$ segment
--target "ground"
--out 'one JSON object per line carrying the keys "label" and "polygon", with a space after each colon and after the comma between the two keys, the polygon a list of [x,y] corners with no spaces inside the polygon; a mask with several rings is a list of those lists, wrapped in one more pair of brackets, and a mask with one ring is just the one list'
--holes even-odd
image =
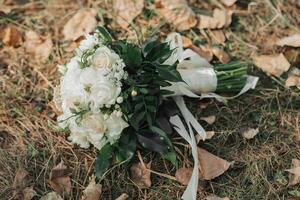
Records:
{"label": "ground", "polygon": [[[96,153],[96,149],[81,149],[66,140],[67,134],[57,131],[56,122],[57,112],[52,102],[54,86],[59,83],[59,73],[56,65],[64,63],[73,55],[65,49],[70,43],[64,41],[61,35],[62,28],[71,15],[81,8],[96,8],[98,13],[98,23],[111,29],[116,37],[135,37],[132,26],[127,30],[121,29],[115,22],[110,13],[112,8],[109,0],[91,1],[93,0],[79,1],[57,0],[28,2],[21,0],[15,0],[15,13],[8,15],[0,15],[0,26],[2,30],[9,25],[17,26],[23,33],[31,29],[43,36],[49,36],[54,44],[49,58],[41,62],[25,52],[23,48],[8,48],[0,42],[0,182],[0,199],[11,199],[13,191],[12,187],[16,170],[21,167],[29,172],[30,184],[37,193],[36,200],[51,190],[48,181],[50,170],[62,160],[70,168],[72,184],[71,199],[80,199],[82,191],[88,183]],[[217,120],[212,126],[202,122],[205,129],[215,131],[216,135],[211,139],[199,144],[203,148],[233,163],[231,168],[221,176],[213,180],[200,183],[199,199],[211,194],[236,200],[285,199],[296,199],[300,192],[300,186],[287,187],[288,174],[285,170],[290,168],[292,159],[300,159],[300,105],[299,92],[286,89],[251,64],[249,73],[261,77],[257,88],[231,101],[227,105],[214,101],[201,101],[193,99],[186,99],[190,108],[197,117],[215,115]],[[245,10],[234,16],[231,26],[223,29],[228,39],[223,47],[234,59],[250,61],[253,54],[264,54],[283,53],[294,58],[291,63],[299,66],[299,49],[276,47],[270,45],[273,40],[300,30],[300,6],[297,0],[258,0],[249,2],[242,0],[238,9]],[[123,193],[127,193],[130,199],[179,199],[185,188],[175,181],[153,174],[151,187],[147,189],[139,189],[131,180],[127,168],[118,166],[110,170],[102,182],[103,188],[101,199],[114,199]],[[146,35],[150,33],[164,37],[175,29],[165,22],[157,29],[144,21],[149,20],[155,21],[158,16],[154,14],[149,17],[149,13],[155,12],[152,0],[147,0],[144,12],[133,22],[139,34]],[[152,161],[152,170],[166,174],[175,175],[176,168],[160,159],[158,155],[141,151],[144,161]],[[214,8],[221,6],[218,0],[206,0],[200,3],[191,0],[190,4],[195,12],[201,10],[210,11]],[[206,43],[204,34],[195,28],[181,33],[190,38]],[[259,128],[259,133],[253,140],[245,140],[240,133],[247,128]],[[190,155],[188,149],[181,147],[183,155],[178,156],[180,161],[192,165],[192,159],[186,160],[186,156]]]}

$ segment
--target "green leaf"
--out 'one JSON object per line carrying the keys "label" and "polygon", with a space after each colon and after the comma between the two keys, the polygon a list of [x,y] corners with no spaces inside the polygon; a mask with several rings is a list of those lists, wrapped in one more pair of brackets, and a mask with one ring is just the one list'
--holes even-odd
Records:
{"label": "green leaf", "polygon": [[153,48],[159,44],[159,42],[158,42],[156,37],[151,37],[153,38],[149,38],[142,46],[142,52],[145,58],[148,54]]}
{"label": "green leaf", "polygon": [[112,37],[108,31],[103,27],[98,26],[97,29],[99,32],[102,39],[108,42],[111,42],[112,41]]}
{"label": "green leaf", "polygon": [[124,130],[123,131],[118,143],[117,142],[116,157],[116,161],[119,162],[124,162],[124,161],[128,162],[131,160],[135,153],[136,149],[136,144],[137,140],[136,139],[136,135],[134,134],[134,130],[131,128],[129,127]]}
{"label": "green leaf", "polygon": [[163,65],[159,66],[157,66],[157,69],[161,77],[162,77],[166,80],[173,82],[178,82],[182,81],[182,79],[180,73],[175,69],[171,69],[167,66]]}
{"label": "green leaf", "polygon": [[97,155],[96,162],[95,160],[94,167],[94,173],[97,178],[101,179],[104,174],[108,169],[111,163],[113,155],[114,147],[109,143],[108,143],[104,146],[103,146],[99,153]]}
{"label": "green leaf", "polygon": [[165,141],[165,142],[168,146],[172,147],[172,143],[169,138],[163,130],[159,128],[154,126],[150,126],[150,130],[153,131],[153,132],[158,134],[161,138],[161,140]]}
{"label": "green leaf", "polygon": [[171,162],[174,166],[178,167],[178,162],[175,151],[173,150],[169,152],[161,155],[163,159],[165,159]]}
{"label": "green leaf", "polygon": [[145,112],[141,111],[139,112],[134,113],[132,117],[131,117],[129,121],[131,126],[136,130],[140,129],[139,128],[139,124],[143,121],[144,121]]}

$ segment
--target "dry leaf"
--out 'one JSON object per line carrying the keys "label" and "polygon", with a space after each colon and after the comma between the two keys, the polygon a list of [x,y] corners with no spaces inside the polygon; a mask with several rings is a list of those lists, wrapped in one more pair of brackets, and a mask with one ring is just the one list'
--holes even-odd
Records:
{"label": "dry leaf", "polygon": [[219,44],[224,44],[225,40],[226,42],[226,37],[222,30],[213,30],[209,31],[210,38],[216,43]]}
{"label": "dry leaf", "polygon": [[[211,139],[215,134],[215,132],[213,131],[206,131],[206,135],[205,140]],[[200,141],[201,140],[203,139],[201,138],[200,134],[196,134],[195,138],[196,140],[197,145]]]}
{"label": "dry leaf", "polygon": [[36,59],[40,61],[44,61],[48,58],[51,53],[53,45],[52,40],[49,38],[45,39],[45,40],[41,38],[38,34],[33,31],[27,31],[25,34],[25,41],[24,45],[25,49],[26,52],[32,54],[35,58]]}
{"label": "dry leaf", "polygon": [[144,5],[144,0],[114,0],[113,2],[113,6],[115,13],[117,23],[123,28],[127,28],[130,23],[142,12]]}
{"label": "dry leaf", "polygon": [[193,45],[189,47],[191,49],[201,56],[203,58],[209,62],[213,59],[213,54],[211,50],[207,48],[202,46],[200,47],[198,47],[194,45]]}
{"label": "dry leaf", "polygon": [[231,23],[232,19],[232,11],[221,10],[219,9],[214,9],[212,17],[204,15],[200,15],[199,27],[201,29],[206,29],[204,28],[213,29],[219,29],[224,27],[228,27]]}
{"label": "dry leaf", "polygon": [[15,27],[9,26],[11,27],[7,27],[4,31],[3,40],[2,38],[3,43],[7,46],[17,47],[21,45],[22,43],[22,33]]}
{"label": "dry leaf", "polygon": [[215,47],[214,46],[211,50],[212,52],[218,59],[222,64],[224,64],[228,63],[231,59],[229,55],[223,50],[219,48]]}
{"label": "dry leaf", "polygon": [[205,200],[231,200],[227,197],[222,198],[215,195],[211,195],[207,197],[206,196]]}
{"label": "dry leaf", "polygon": [[21,168],[17,170],[15,176],[12,188],[13,188],[13,196],[18,197],[16,196],[22,195],[23,191],[26,187],[28,183],[27,179],[28,173],[27,171],[22,168]]}
{"label": "dry leaf", "polygon": [[132,165],[130,169],[131,175],[131,179],[141,188],[147,188],[151,186],[151,181],[150,177],[151,173],[150,170],[146,170],[151,168],[151,162],[145,165],[145,166],[141,163],[137,163]]}
{"label": "dry leaf", "polygon": [[251,139],[255,137],[259,132],[259,128],[253,129],[255,128],[248,128],[247,130],[242,133],[242,136],[246,139]]}
{"label": "dry leaf", "polygon": [[236,0],[221,0],[221,2],[225,5],[229,7],[233,5],[238,1]]}
{"label": "dry leaf", "polygon": [[125,200],[129,198],[129,195],[125,193],[124,193],[117,198],[114,200]]}
{"label": "dry leaf", "polygon": [[199,167],[200,173],[200,177],[205,180],[210,180],[215,178],[221,175],[226,171],[227,171],[230,166],[230,163],[227,161],[221,158],[216,156],[201,148],[198,148]]}
{"label": "dry leaf", "polygon": [[34,187],[28,187],[24,189],[22,193],[23,194],[22,199],[25,200],[31,200],[35,195],[36,197],[36,191],[32,188]]}
{"label": "dry leaf", "polygon": [[279,40],[276,44],[280,46],[285,46],[300,47],[300,34],[296,34],[286,37],[283,38]]}
{"label": "dry leaf", "polygon": [[97,14],[96,10],[92,9],[82,9],[77,12],[65,25],[63,29],[63,33],[65,41],[66,40],[75,40],[81,36],[85,34],[89,33],[93,31],[97,24],[97,22],[96,18]]}
{"label": "dry leaf", "polygon": [[207,122],[207,123],[211,125],[212,124],[216,121],[216,116],[212,115],[207,117],[202,117],[199,119]]}
{"label": "dry leaf", "polygon": [[281,76],[282,73],[288,71],[290,67],[290,64],[284,56],[283,54],[278,54],[280,55],[270,55],[254,56],[253,60],[254,60],[255,65],[260,68],[264,71],[270,74],[278,77]]}
{"label": "dry leaf", "polygon": [[189,168],[184,167],[180,168],[176,171],[175,176],[177,181],[183,185],[188,185],[188,183],[192,175],[193,169],[194,168]]}
{"label": "dry leaf", "polygon": [[49,193],[44,196],[39,199],[41,200],[63,200],[61,196],[55,192],[51,192]]}
{"label": "dry leaf", "polygon": [[184,48],[188,48],[193,45],[193,43],[191,39],[185,36],[182,36],[183,46]]}
{"label": "dry leaf", "polygon": [[299,76],[291,75],[293,76],[289,76],[286,81],[285,84],[286,87],[288,88],[293,86],[297,86],[300,90],[300,78]]}
{"label": "dry leaf", "polygon": [[89,184],[85,189],[83,192],[83,196],[82,196],[81,200],[98,200],[100,197],[102,190],[102,185],[96,183],[95,180],[95,176],[92,176]]}
{"label": "dry leaf", "polygon": [[291,169],[285,171],[288,171],[289,173],[289,186],[292,186],[297,184],[300,183],[300,160],[296,159],[292,159],[292,162]]}
{"label": "dry leaf", "polygon": [[68,170],[63,161],[61,161],[58,165],[51,170],[50,174],[50,178],[49,183],[52,189],[59,194],[61,194],[62,196],[66,196],[63,194],[66,194],[68,196],[71,192],[71,182],[70,178],[68,174]]}
{"label": "dry leaf", "polygon": [[191,8],[188,5],[186,0],[156,0],[155,3],[156,8],[161,15],[170,23],[177,29],[180,31],[187,30],[193,27],[197,24],[197,20],[195,14]]}

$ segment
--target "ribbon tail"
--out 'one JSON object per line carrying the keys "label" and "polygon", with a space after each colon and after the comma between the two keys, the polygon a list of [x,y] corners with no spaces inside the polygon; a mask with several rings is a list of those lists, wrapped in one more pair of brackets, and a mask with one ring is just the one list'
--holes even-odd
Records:
{"label": "ribbon tail", "polygon": [[[177,132],[189,143],[192,149],[192,155],[194,159],[194,166],[193,170],[192,175],[186,189],[183,194],[182,197],[183,200],[196,200],[197,198],[197,192],[199,175],[198,166],[198,159],[197,146],[193,133],[188,133],[184,126],[182,121],[181,120],[177,114],[176,116],[173,116],[170,118],[170,122],[176,127],[174,127]],[[190,125],[189,128],[191,130]]]}

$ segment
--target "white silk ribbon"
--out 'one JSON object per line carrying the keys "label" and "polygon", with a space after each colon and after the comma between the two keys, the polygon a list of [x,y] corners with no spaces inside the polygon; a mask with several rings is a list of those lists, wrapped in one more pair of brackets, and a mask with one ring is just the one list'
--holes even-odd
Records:
{"label": "white silk ribbon", "polygon": [[183,50],[183,44],[181,35],[178,33],[170,33],[165,41],[169,43],[171,49],[174,49],[173,54],[166,60],[164,64],[171,65],[178,61],[179,61],[177,68],[182,77],[185,82],[177,82],[168,87],[163,88],[175,92],[170,96],[172,96],[180,111],[188,128],[188,132],[183,123],[178,115],[170,117],[170,123],[174,125],[175,130],[190,144],[194,161],[194,166],[191,178],[182,197],[183,200],[197,200],[197,192],[199,175],[198,166],[198,158],[197,145],[193,131],[193,129],[199,134],[202,140],[205,140],[206,134],[205,130],[203,128],[188,109],[185,104],[182,95],[201,99],[206,98],[215,98],[219,101],[226,103],[227,99],[236,98],[250,89],[254,89],[258,81],[258,77],[252,76],[247,76],[246,84],[238,94],[232,97],[224,97],[214,93],[217,87],[217,76],[212,65],[207,62],[206,60],[190,49]]}

